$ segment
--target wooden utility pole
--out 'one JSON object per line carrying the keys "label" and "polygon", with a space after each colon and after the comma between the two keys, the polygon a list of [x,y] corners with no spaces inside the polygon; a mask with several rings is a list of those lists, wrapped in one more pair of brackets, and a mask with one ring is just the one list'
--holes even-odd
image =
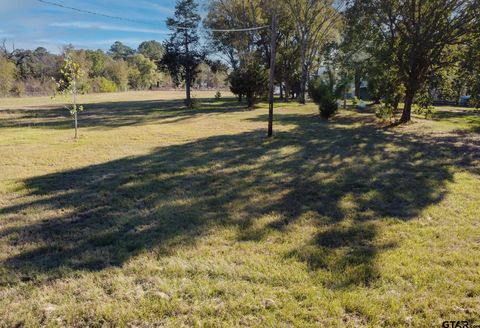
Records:
{"label": "wooden utility pole", "polygon": [[77,90],[76,77],[74,77],[73,80],[73,91],[72,89],[73,97],[73,101],[74,117],[75,135],[74,139],[77,140],[78,138],[78,120],[76,98],[77,94]]}
{"label": "wooden utility pole", "polygon": [[191,96],[191,74],[190,65],[188,62],[189,57],[188,34],[188,30],[186,29],[184,30],[185,44],[185,52],[187,64],[186,71],[186,79],[185,77],[186,83],[186,104],[188,108],[192,107]]}
{"label": "wooden utility pole", "polygon": [[275,73],[276,51],[277,25],[277,16],[275,10],[272,15],[271,39],[271,52],[270,65],[269,88],[269,107],[268,130],[268,137],[272,137],[273,133],[273,119],[274,97],[274,83]]}

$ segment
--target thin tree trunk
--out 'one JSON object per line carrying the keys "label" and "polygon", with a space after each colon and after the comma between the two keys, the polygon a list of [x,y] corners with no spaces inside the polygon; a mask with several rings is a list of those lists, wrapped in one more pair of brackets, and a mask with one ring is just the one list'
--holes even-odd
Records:
{"label": "thin tree trunk", "polygon": [[299,101],[301,104],[305,104],[305,96],[307,80],[307,76],[306,55],[306,46],[307,48],[306,41],[305,37],[303,41],[302,39],[301,54],[301,66],[302,70],[301,75],[300,92],[299,97]]}
{"label": "thin tree trunk", "polygon": [[273,133],[273,124],[274,90],[275,64],[276,62],[276,51],[277,23],[277,19],[275,11],[272,15],[272,20],[271,43],[271,52],[269,84],[269,108],[268,131],[268,137],[272,137]]}
{"label": "thin tree trunk", "polygon": [[[187,64],[186,70],[186,103],[188,107],[191,107],[191,74],[189,65]],[[189,53],[188,41],[187,30],[185,33],[185,50],[187,61],[187,62],[188,64]]]}
{"label": "thin tree trunk", "polygon": [[74,118],[75,135],[74,139],[78,139],[78,122],[77,111],[78,111],[76,103],[76,96],[77,92],[76,87],[76,81],[74,78],[73,83],[73,100]]}
{"label": "thin tree trunk", "polygon": [[188,106],[190,106],[191,102],[191,80],[189,74],[190,73],[187,73],[186,82],[186,101]]}
{"label": "thin tree trunk", "polygon": [[247,105],[248,109],[253,109],[254,101],[254,96],[252,95],[246,95]]}
{"label": "thin tree trunk", "polygon": [[290,98],[290,91],[291,93],[289,85],[286,81],[285,84],[285,102],[289,102]]}
{"label": "thin tree trunk", "polygon": [[75,112],[74,115],[75,133],[75,137],[73,138],[78,139],[78,127],[77,112]]}
{"label": "thin tree trunk", "polygon": [[358,69],[356,69],[355,72],[355,97],[359,99],[360,99],[360,92],[361,80],[360,73]]}

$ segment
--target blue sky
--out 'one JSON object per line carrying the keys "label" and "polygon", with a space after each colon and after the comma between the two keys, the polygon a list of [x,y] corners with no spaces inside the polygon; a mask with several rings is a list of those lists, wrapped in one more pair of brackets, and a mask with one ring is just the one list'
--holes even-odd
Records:
{"label": "blue sky", "polygon": [[32,49],[41,46],[46,48],[50,51],[58,53],[62,45],[71,44],[78,48],[95,49],[102,49],[106,50],[117,40],[135,48],[144,40],[156,40],[161,41],[168,37],[168,30],[165,24],[166,17],[173,17],[175,0],[50,0],[64,5],[140,21],[145,23],[129,22],[75,12],[70,10],[47,5],[34,0],[0,0],[0,39],[6,39],[9,46],[14,42],[15,48]]}

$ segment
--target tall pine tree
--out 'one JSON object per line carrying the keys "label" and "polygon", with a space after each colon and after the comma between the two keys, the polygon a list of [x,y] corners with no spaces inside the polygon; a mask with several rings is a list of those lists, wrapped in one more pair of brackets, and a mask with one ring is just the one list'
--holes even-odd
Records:
{"label": "tall pine tree", "polygon": [[176,3],[174,18],[168,18],[166,22],[168,28],[172,31],[172,35],[165,43],[165,53],[162,62],[163,67],[169,71],[175,83],[178,85],[185,80],[186,94],[186,105],[192,107],[191,92],[191,86],[198,73],[198,67],[204,57],[202,53],[199,49],[198,25],[201,19],[200,15],[197,13],[198,9],[198,4],[193,0],[180,0]]}

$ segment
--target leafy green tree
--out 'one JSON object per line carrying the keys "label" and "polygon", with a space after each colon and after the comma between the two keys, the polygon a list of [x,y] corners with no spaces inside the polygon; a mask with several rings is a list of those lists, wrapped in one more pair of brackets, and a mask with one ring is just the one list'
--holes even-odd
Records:
{"label": "leafy green tree", "polygon": [[463,77],[462,81],[464,82],[464,88],[465,94],[471,95],[470,104],[477,108],[480,108],[480,28],[475,31],[473,36],[470,40],[463,52],[460,63],[461,76]]}
{"label": "leafy green tree", "polygon": [[159,62],[163,57],[165,50],[163,46],[160,42],[152,40],[150,41],[145,41],[140,44],[138,48],[138,52],[147,58],[155,62]]}
{"label": "leafy green tree", "polygon": [[80,66],[80,70],[82,73],[77,79],[76,84],[78,91],[82,93],[86,93],[90,91],[90,84],[89,75],[91,70],[92,64],[88,57],[86,50],[80,49],[74,49],[72,48],[66,52],[69,56],[72,61]]}
{"label": "leafy green tree", "polygon": [[222,88],[226,86],[227,79],[228,77],[227,73],[227,69],[220,63],[216,62],[203,62],[199,65],[198,70],[199,72],[195,81],[197,88]]}
{"label": "leafy green tree", "polygon": [[0,56],[0,94],[5,95],[9,93],[12,87],[15,80],[15,74],[16,70],[15,65],[13,62],[2,56]]}
{"label": "leafy green tree", "polygon": [[20,80],[36,79],[44,82],[50,80],[52,76],[56,76],[58,71],[61,66],[61,60],[60,56],[51,54],[44,48],[40,47],[33,51],[29,50],[15,50],[11,58],[15,62],[17,69],[17,75]]}
{"label": "leafy green tree", "polygon": [[325,77],[319,77],[310,81],[308,88],[310,97],[319,107],[320,116],[325,119],[328,119],[334,115],[338,110],[338,100],[342,98],[343,93],[347,84],[347,80],[336,80],[335,73],[331,70],[327,70]]}
{"label": "leafy green tree", "polygon": [[32,70],[35,78],[42,80],[40,81],[45,81],[51,78],[57,71],[60,64],[59,57],[50,53],[43,47],[38,47],[33,51],[32,56],[33,54]]}
{"label": "leafy green tree", "polygon": [[62,56],[51,54],[45,48],[39,47],[33,51],[29,50],[15,49],[8,53],[8,57],[16,65],[16,78],[17,82],[15,84],[16,90],[15,94],[20,94],[24,91],[37,93],[42,92],[50,95],[54,89],[54,84],[52,81],[52,77],[58,77],[58,73],[62,65]]}
{"label": "leafy green tree", "polygon": [[143,89],[147,89],[153,86],[157,83],[158,79],[158,75],[156,69],[156,64],[152,61],[140,54],[129,57],[128,62],[130,67],[129,78],[128,76],[130,88],[139,90]]}
{"label": "leafy green tree", "polygon": [[355,0],[350,11],[357,15],[356,24],[370,30],[371,53],[388,66],[395,67],[399,78],[405,89],[405,104],[400,123],[408,122],[411,118],[411,110],[416,93],[423,88],[426,82],[438,68],[451,64],[446,52],[449,46],[467,41],[469,33],[478,28],[478,0],[407,0],[380,0],[376,1],[366,0]]}
{"label": "leafy green tree", "polygon": [[198,13],[198,4],[193,0],[179,0],[175,7],[175,18],[171,18],[167,19],[167,26],[172,32],[170,39],[165,42],[165,54],[162,60],[162,66],[169,71],[176,85],[179,85],[181,81],[185,81],[186,98],[185,102],[188,107],[192,107],[191,91],[192,83],[195,79],[198,73],[197,69],[201,62],[204,56],[199,47],[198,25],[200,21],[200,16]]}
{"label": "leafy green tree", "polygon": [[306,88],[312,67],[319,56],[319,51],[324,45],[335,37],[336,31],[341,21],[341,14],[340,10],[344,5],[345,1],[339,0],[335,1],[329,0],[305,1],[306,0],[283,0],[286,6],[290,11],[291,18],[295,26],[296,37],[299,41],[300,53],[300,69],[301,75],[299,100],[303,105],[305,102]]}
{"label": "leafy green tree", "polygon": [[104,77],[96,77],[92,79],[91,80],[90,91],[97,93],[105,93],[116,92],[118,88],[117,87],[116,83]]}
{"label": "leafy green tree", "polygon": [[266,96],[268,89],[268,71],[259,64],[259,60],[252,59],[243,62],[241,66],[230,73],[229,78],[231,92],[238,96],[240,101],[244,95],[247,101],[248,108],[253,108],[256,99],[260,97]]}
{"label": "leafy green tree", "polygon": [[375,61],[375,59],[370,59],[370,66],[364,69],[365,78],[368,84],[368,90],[375,103],[378,104],[383,100],[383,102],[392,108],[392,112],[396,112],[404,94],[404,88],[398,74],[398,72],[395,67],[386,65],[386,63],[381,61]]}
{"label": "leafy green tree", "polygon": [[68,99],[69,103],[66,107],[74,118],[75,134],[75,139],[78,139],[78,112],[84,110],[83,105],[77,105],[77,98],[79,91],[78,86],[78,82],[85,74],[82,69],[79,63],[75,62],[72,58],[70,54],[65,54],[64,65],[60,72],[60,77],[58,81],[56,81],[56,95],[58,94],[62,95]]}
{"label": "leafy green tree", "polygon": [[[208,3],[208,13],[203,23],[207,29],[215,29],[219,30],[245,28],[255,27],[268,24],[264,19],[265,14],[264,7],[260,4],[264,1],[256,0],[249,0],[248,3],[243,0],[210,0]],[[208,34],[209,48],[222,55],[233,69],[237,69],[244,57],[260,51],[268,41],[261,35],[259,31],[253,30],[252,31],[234,32],[211,32]]]}
{"label": "leafy green tree", "polygon": [[122,59],[118,60],[114,60],[110,58],[105,65],[105,77],[115,82],[119,90],[124,91],[128,90],[129,74],[129,66],[127,62]]}
{"label": "leafy green tree", "polygon": [[93,51],[91,50],[87,50],[86,53],[87,60],[91,61],[91,66],[89,74],[90,77],[100,77],[104,75],[105,74],[105,70],[106,64],[109,58],[101,49]]}
{"label": "leafy green tree", "polygon": [[135,53],[135,51],[131,48],[119,41],[116,41],[111,47],[108,53],[111,56],[115,59],[121,59],[126,60],[127,58]]}
{"label": "leafy green tree", "polygon": [[279,35],[277,47],[276,79],[280,84],[281,97],[285,94],[284,100],[289,101],[290,97],[294,97],[293,93],[295,86],[300,84],[301,75],[300,64],[300,45],[296,36],[295,28],[293,20],[290,17],[290,12],[284,8],[286,10],[276,10],[279,14]]}

